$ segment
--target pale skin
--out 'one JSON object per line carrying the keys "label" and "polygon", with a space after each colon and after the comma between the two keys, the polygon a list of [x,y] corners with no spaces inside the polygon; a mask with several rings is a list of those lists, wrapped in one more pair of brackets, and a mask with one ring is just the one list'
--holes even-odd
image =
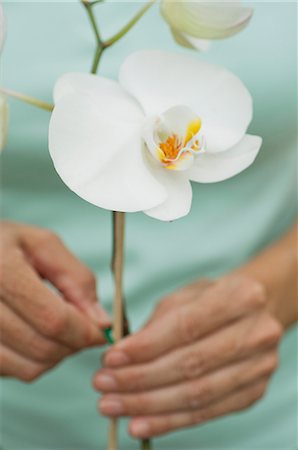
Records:
{"label": "pale skin", "polygon": [[[210,420],[214,418],[247,408],[264,395],[270,379],[278,364],[278,345],[284,330],[297,320],[297,228],[295,227],[283,237],[244,266],[217,280],[200,280],[164,298],[144,328],[111,348],[105,355],[104,366],[95,376],[93,382],[95,389],[104,392],[99,404],[100,411],[107,416],[130,416],[129,432],[135,437],[152,437]],[[57,237],[48,231],[38,228],[6,223],[1,228],[2,249],[0,290],[1,304],[1,374],[27,381],[36,379],[70,354],[88,347],[106,343],[100,329],[109,324],[109,318],[97,302],[94,275],[72,255]],[[44,278],[52,283],[61,293],[54,293],[42,282]]]}

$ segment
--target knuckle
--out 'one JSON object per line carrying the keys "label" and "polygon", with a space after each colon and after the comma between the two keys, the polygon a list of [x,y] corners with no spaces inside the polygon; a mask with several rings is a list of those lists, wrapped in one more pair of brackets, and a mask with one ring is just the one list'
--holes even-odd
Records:
{"label": "knuckle", "polygon": [[244,351],[246,346],[246,342],[243,338],[242,340],[238,335],[231,335],[229,339],[227,341],[225,347],[225,355],[227,358],[232,357],[236,357],[241,356]]}
{"label": "knuckle", "polygon": [[192,314],[188,314],[190,313],[186,310],[185,311],[181,311],[181,315],[179,317],[178,324],[181,340],[182,338],[183,343],[191,343],[196,340],[198,331],[197,317]]}
{"label": "knuckle", "polygon": [[139,355],[148,355],[151,353],[152,347],[152,338],[149,336],[144,334],[138,338],[138,340],[133,343],[131,341],[131,347],[130,349],[132,353],[136,353],[135,352]]}
{"label": "knuckle", "polygon": [[213,390],[211,384],[206,380],[205,379],[203,383],[202,381],[198,389],[198,394],[197,394],[200,399],[200,402],[207,403],[213,396]]}
{"label": "knuckle", "polygon": [[276,320],[268,313],[266,313],[263,318],[262,323],[263,330],[265,331],[261,340],[261,345],[266,346],[273,346],[277,345],[282,335],[282,327],[280,323]]}
{"label": "knuckle", "polygon": [[190,409],[198,409],[201,405],[206,404],[209,402],[213,395],[213,391],[210,383],[206,380],[198,382],[194,382],[189,385],[186,391],[186,401],[187,405],[186,406]]}
{"label": "knuckle", "polygon": [[82,346],[85,347],[90,347],[95,345],[98,344],[99,335],[97,335],[91,327],[86,327],[85,330],[82,331]]}
{"label": "knuckle", "polygon": [[64,330],[66,326],[66,315],[60,311],[58,314],[56,310],[50,308],[45,308],[41,315],[40,320],[40,329],[43,334],[49,337],[53,337],[60,336]]}
{"label": "knuckle", "polygon": [[258,401],[262,399],[262,398],[265,394],[267,386],[267,382],[264,381],[255,385],[250,389],[249,394],[244,405],[244,407],[249,407],[253,405]]}
{"label": "knuckle", "polygon": [[15,248],[9,250],[9,252],[6,252],[5,258],[1,257],[0,260],[0,287],[5,290],[5,285],[11,282],[11,275],[15,273],[21,266],[20,266],[24,261],[24,255],[21,249],[17,247],[13,247]]}
{"label": "knuckle", "polygon": [[277,368],[279,364],[279,361],[278,354],[275,352],[268,356],[268,357],[265,363],[264,372],[264,374],[272,374]]}
{"label": "knuckle", "polygon": [[26,383],[30,383],[34,381],[40,377],[44,372],[46,368],[40,365],[30,364],[32,365],[26,365],[23,370],[19,377],[22,381]]}
{"label": "knuckle", "polygon": [[259,282],[250,278],[246,277],[241,277],[241,281],[239,284],[239,288],[241,291],[245,301],[251,306],[256,309],[263,308],[266,306],[267,300],[266,292],[264,286]]}
{"label": "knuckle", "polygon": [[128,411],[132,414],[145,414],[149,411],[150,407],[150,403],[146,394],[139,394],[135,399],[130,401],[128,407]]}
{"label": "knuckle", "polygon": [[139,369],[135,369],[128,373],[122,377],[122,382],[123,386],[130,386],[130,390],[132,391],[136,390],[140,390],[143,388],[145,384],[146,376],[143,370]]}
{"label": "knuckle", "polygon": [[264,382],[257,384],[252,393],[251,402],[251,404],[253,404],[263,398],[266,392],[267,386],[267,382]]}
{"label": "knuckle", "polygon": [[54,243],[61,242],[61,241],[58,235],[48,229],[38,229],[38,239],[39,245],[46,245]]}
{"label": "knuckle", "polygon": [[84,266],[81,267],[80,273],[79,280],[83,286],[87,288],[92,287],[94,287],[96,284],[96,280],[95,276],[92,272],[91,270]]}
{"label": "knuckle", "polygon": [[58,351],[57,346],[53,343],[40,339],[34,339],[31,343],[31,349],[33,353],[35,359],[40,362],[55,361],[58,357]]}
{"label": "knuckle", "polygon": [[183,377],[186,379],[192,379],[198,377],[202,371],[202,370],[204,366],[204,360],[201,354],[199,358],[199,355],[194,351],[189,351],[188,354],[183,357],[182,363],[182,367]]}
{"label": "knuckle", "polygon": [[190,423],[192,424],[196,424],[200,423],[205,422],[208,420],[210,415],[207,409],[201,409],[203,410],[198,410],[190,412]]}

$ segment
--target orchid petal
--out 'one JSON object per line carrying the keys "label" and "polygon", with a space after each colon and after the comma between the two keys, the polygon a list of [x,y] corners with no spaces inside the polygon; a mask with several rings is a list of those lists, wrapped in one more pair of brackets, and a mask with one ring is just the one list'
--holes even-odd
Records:
{"label": "orchid petal", "polygon": [[195,134],[198,132],[201,126],[201,121],[195,113],[189,108],[185,106],[181,105],[177,105],[163,112],[160,117],[164,129],[168,130],[168,136],[175,134],[182,138],[185,138],[187,134],[189,126],[195,122],[199,122],[198,128]]}
{"label": "orchid petal", "polygon": [[190,168],[193,164],[194,159],[194,155],[190,152],[186,150],[182,152],[179,158],[175,161],[166,166],[166,170],[179,171],[184,171]]}
{"label": "orchid petal", "polygon": [[[111,89],[103,95],[103,101],[99,94],[101,88],[97,84],[102,82],[100,77],[96,86],[97,92],[92,95],[93,90],[88,86],[84,86],[84,81],[88,84],[90,77],[80,78],[80,86],[74,90],[67,87],[63,93],[60,86],[56,90],[57,102],[52,115],[49,132],[49,148],[56,170],[66,185],[78,195],[89,202],[97,206],[111,210],[132,212],[154,207],[164,201],[167,195],[163,186],[154,178],[143,156],[144,146],[141,135],[142,121],[130,120],[135,118],[138,108],[126,93],[113,83],[115,87],[115,92]],[[126,102],[126,121],[121,116],[125,109]],[[103,80],[103,88],[108,84]]]}
{"label": "orchid petal", "polygon": [[251,18],[253,13],[252,8],[241,6],[240,2],[231,1],[229,2],[202,2],[167,0],[163,0],[161,4],[161,11],[163,16],[170,26],[181,32],[196,38],[211,39],[219,39],[231,36],[239,32],[247,25]]}
{"label": "orchid petal", "polygon": [[165,169],[154,162],[151,162],[151,170],[156,179],[163,185],[167,193],[167,197],[165,201],[158,206],[144,211],[145,214],[151,217],[164,221],[172,221],[185,216],[188,214],[191,208],[192,198],[192,189],[189,180],[186,178],[185,173],[177,172]]}
{"label": "orchid petal", "polygon": [[251,165],[255,159],[259,151],[262,144],[262,138],[251,135],[245,135],[241,142],[232,148],[224,152],[218,153],[205,153],[199,154],[196,158],[195,163],[186,173],[190,180],[203,183],[209,183],[222,181],[231,177],[241,172]]}
{"label": "orchid petal", "polygon": [[[195,112],[202,120],[202,132],[206,139],[207,150],[216,152],[225,150],[233,146],[242,139],[252,118],[252,100],[248,91],[241,81],[233,74],[225,69],[181,54],[177,54],[160,50],[152,51],[148,50],[135,52],[126,59],[120,70],[120,82],[138,101],[148,116],[160,115],[164,111],[176,105],[185,105]],[[214,129],[218,133],[214,137]]]}
{"label": "orchid petal", "polygon": [[204,52],[208,51],[212,43],[208,40],[203,39],[195,38],[185,33],[183,33],[174,28],[170,28],[173,36],[175,40],[178,44],[187,48],[198,50]]}
{"label": "orchid petal", "polygon": [[54,102],[56,103],[66,95],[80,93],[89,98],[102,104],[106,113],[109,113],[116,117],[123,118],[132,121],[132,120],[139,121],[143,120],[144,115],[140,107],[134,99],[115,81],[96,75],[84,73],[67,73],[60,77],[54,88]]}

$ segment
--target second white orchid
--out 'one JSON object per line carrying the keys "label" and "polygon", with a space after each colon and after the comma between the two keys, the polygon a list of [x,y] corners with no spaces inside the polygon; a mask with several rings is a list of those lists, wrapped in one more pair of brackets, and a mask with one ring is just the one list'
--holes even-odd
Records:
{"label": "second white orchid", "polygon": [[218,182],[238,174],[253,162],[261,146],[261,137],[245,134],[252,117],[252,99],[247,89],[237,77],[225,69],[186,56],[160,51],[140,51],[129,56],[121,68],[118,82],[94,75],[75,73],[65,74],[57,82],[54,92],[55,107],[51,119],[49,133],[49,148],[56,170],[70,189],[89,202],[109,210],[129,212],[143,211],[151,217],[168,221],[184,216],[191,210],[192,190],[190,180],[203,183]]}
{"label": "second white orchid", "polygon": [[161,11],[164,18],[170,26],[173,35],[176,41],[182,46],[196,49],[204,51],[208,49],[210,45],[210,40],[226,38],[238,33],[247,26],[252,16],[253,12],[252,8],[242,5],[239,0],[225,1],[217,1],[211,0],[207,1],[171,0],[162,0],[161,5]]}

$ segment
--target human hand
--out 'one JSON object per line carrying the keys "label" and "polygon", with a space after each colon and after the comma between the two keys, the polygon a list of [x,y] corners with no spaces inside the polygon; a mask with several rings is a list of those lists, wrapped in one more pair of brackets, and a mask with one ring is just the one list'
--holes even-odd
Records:
{"label": "human hand", "polygon": [[108,351],[104,360],[105,367],[97,373],[94,379],[94,387],[104,393],[99,405],[102,414],[110,416],[132,416],[129,427],[130,433],[135,437],[147,438],[173,431],[179,428],[194,425],[235,411],[244,409],[260,399],[264,393],[271,375],[277,367],[277,346],[282,333],[282,326],[267,310],[267,297],[262,285],[251,279],[234,274],[213,282],[201,282],[190,285],[171,295],[160,304],[149,323],[139,332],[126,338]]}
{"label": "human hand", "polygon": [[[95,279],[92,273],[70,253],[56,235],[44,229],[30,226],[5,222],[0,225],[1,239],[0,295],[0,317],[1,335],[0,354],[1,358],[0,371],[1,375],[14,377],[27,382],[34,380],[70,354],[87,347],[104,344],[106,342],[100,329],[110,324],[109,318],[97,301]],[[59,292],[50,289],[41,279],[49,281]]]}

